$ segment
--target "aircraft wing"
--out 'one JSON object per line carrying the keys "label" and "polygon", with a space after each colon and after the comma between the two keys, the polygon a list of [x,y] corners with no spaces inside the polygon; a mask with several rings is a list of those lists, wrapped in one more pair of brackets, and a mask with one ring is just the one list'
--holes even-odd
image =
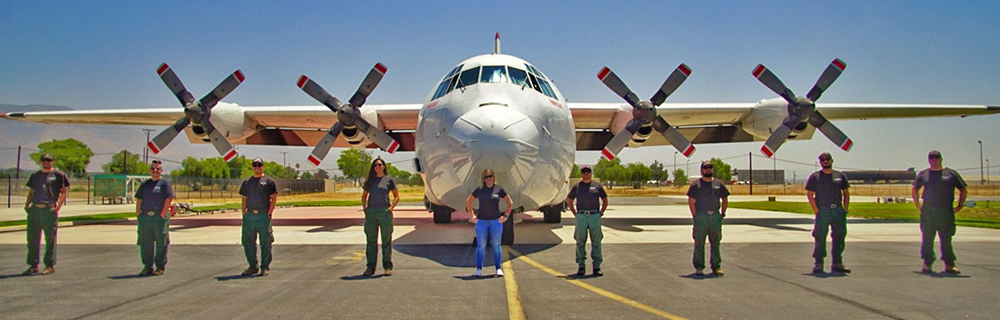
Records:
{"label": "aircraft wing", "polygon": [[[657,108],[657,112],[694,144],[760,141],[766,140],[768,136],[756,136],[742,128],[741,123],[756,112],[770,112],[769,117],[777,123],[784,119],[784,110],[767,110],[755,103],[665,103]],[[817,109],[830,120],[852,120],[956,116],[960,117],[1000,113],[1000,106],[939,104],[869,104],[817,103]],[[576,127],[577,150],[601,150],[611,139],[631,118],[631,106],[624,103],[567,103],[572,113]],[[664,137],[654,132],[643,145],[649,146],[671,145]],[[789,137],[790,140],[807,140],[811,138],[816,129],[809,125],[806,129]],[[635,147],[634,143],[630,142],[630,146]]]}

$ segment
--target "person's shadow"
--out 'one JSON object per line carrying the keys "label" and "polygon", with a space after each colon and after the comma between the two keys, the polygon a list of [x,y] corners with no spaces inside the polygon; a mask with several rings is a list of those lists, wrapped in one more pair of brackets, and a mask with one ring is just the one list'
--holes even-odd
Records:
{"label": "person's shadow", "polygon": [[226,281],[235,280],[252,279],[258,277],[256,274],[252,275],[247,275],[237,274],[235,275],[219,276],[214,278],[218,281]]}
{"label": "person's shadow", "polygon": [[21,273],[16,273],[14,274],[4,275],[0,275],[0,280],[11,278],[16,278],[33,276],[35,275],[25,275]]}
{"label": "person's shadow", "polygon": [[955,274],[944,272],[934,272],[926,273],[919,271],[913,271],[913,273],[920,275],[928,276],[928,277],[941,279],[944,278],[972,278],[969,275]]}
{"label": "person's shadow", "polygon": [[115,280],[122,280],[139,278],[143,278],[152,277],[150,274],[150,276],[146,276],[135,274],[127,274],[129,275],[109,276],[108,279]]}

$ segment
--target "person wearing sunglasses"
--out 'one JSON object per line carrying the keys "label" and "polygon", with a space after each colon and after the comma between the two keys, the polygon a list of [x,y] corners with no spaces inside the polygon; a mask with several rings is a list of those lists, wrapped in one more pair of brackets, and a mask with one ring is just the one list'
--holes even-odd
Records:
{"label": "person wearing sunglasses", "polygon": [[714,166],[709,160],[701,163],[701,173],[702,177],[691,184],[687,193],[690,212],[694,221],[693,232],[694,244],[693,264],[695,268],[694,275],[703,276],[705,267],[704,250],[706,236],[710,243],[711,255],[710,262],[712,273],[717,276],[724,276],[721,264],[720,244],[722,237],[722,222],[728,206],[728,198],[729,192],[722,181],[714,179]]}
{"label": "person wearing sunglasses", "polygon": [[[920,227],[922,235],[921,250],[921,257],[924,261],[921,273],[933,273],[932,265],[936,259],[933,247],[935,236],[939,238],[941,250],[941,259],[945,264],[945,272],[952,274],[961,274],[955,263],[957,259],[952,244],[952,238],[956,232],[955,216],[964,206],[967,195],[967,185],[959,173],[942,165],[943,158],[939,151],[933,150],[928,155],[929,168],[919,172],[914,181],[912,191],[913,202],[920,213]],[[956,206],[954,202],[955,189],[959,189],[959,198]]]}
{"label": "person wearing sunglasses", "polygon": [[[260,276],[267,276],[269,272],[269,267],[272,260],[273,227],[272,223],[273,213],[277,198],[277,190],[275,181],[269,176],[264,175],[264,160],[258,157],[252,160],[253,175],[244,181],[240,188],[239,193],[242,197],[241,205],[242,219],[242,244],[249,267],[240,275],[245,276],[251,276],[259,273]],[[259,237],[260,243],[260,263],[258,268],[257,249],[257,241]]]}
{"label": "person wearing sunglasses", "polygon": [[575,238],[576,242],[576,261],[579,267],[575,275],[579,277],[585,275],[586,245],[588,234],[591,240],[591,257],[593,261],[593,276],[603,276],[601,266],[603,259],[601,242],[603,237],[601,226],[601,218],[608,205],[608,200],[606,192],[600,183],[592,180],[592,168],[584,165],[581,170],[581,181],[571,189],[566,201],[576,220]]}
{"label": "person wearing sunglasses", "polygon": [[[502,259],[501,240],[503,229],[503,225],[510,215],[513,207],[512,201],[503,188],[495,183],[496,178],[493,170],[487,169],[482,172],[482,185],[473,191],[467,200],[467,210],[471,215],[470,222],[475,223],[476,241],[476,258],[477,268],[473,276],[482,276],[482,271],[487,241],[492,248],[497,276],[501,278],[504,274],[501,268]],[[507,206],[506,212],[500,213],[499,202],[502,198],[506,202]],[[477,198],[479,202],[478,210],[474,210],[473,203]]]}
{"label": "person wearing sunglasses", "polygon": [[807,197],[815,216],[815,222],[812,234],[814,238],[814,250],[812,256],[815,262],[812,272],[816,274],[823,273],[824,259],[827,255],[826,246],[827,233],[830,233],[833,242],[830,254],[833,256],[832,272],[847,273],[852,271],[843,264],[843,255],[847,230],[847,213],[850,202],[849,183],[846,175],[839,171],[833,170],[833,162],[832,155],[828,152],[822,152],[818,158],[822,169],[810,175],[805,185],[807,192]]}
{"label": "person wearing sunglasses", "polygon": [[26,184],[29,189],[25,202],[25,210],[27,214],[27,224],[26,228],[28,253],[26,261],[29,266],[22,274],[27,275],[39,274],[38,269],[41,239],[43,231],[46,244],[43,262],[46,267],[39,273],[45,275],[54,273],[54,266],[56,262],[56,240],[58,213],[66,200],[69,181],[65,174],[53,167],[54,160],[51,154],[46,152],[41,154],[39,158],[42,169],[32,174]]}
{"label": "person wearing sunglasses", "polygon": [[[382,158],[376,158],[372,163],[368,174],[363,184],[362,205],[365,215],[364,229],[366,237],[366,249],[367,267],[363,274],[365,276],[373,276],[376,269],[378,246],[377,239],[381,231],[381,245],[383,253],[382,264],[385,276],[392,276],[393,264],[391,259],[392,249],[393,216],[392,211],[399,201],[399,194],[394,181],[388,174],[387,166]],[[389,197],[390,191],[393,197],[391,203]]]}
{"label": "person wearing sunglasses", "polygon": [[[135,193],[138,234],[138,241],[143,268],[139,274],[140,276],[161,275],[165,272],[165,265],[167,261],[167,250],[169,242],[169,211],[174,195],[170,183],[161,178],[163,168],[160,160],[152,160],[150,166],[151,178],[143,182]],[[155,272],[153,268],[155,264]]]}

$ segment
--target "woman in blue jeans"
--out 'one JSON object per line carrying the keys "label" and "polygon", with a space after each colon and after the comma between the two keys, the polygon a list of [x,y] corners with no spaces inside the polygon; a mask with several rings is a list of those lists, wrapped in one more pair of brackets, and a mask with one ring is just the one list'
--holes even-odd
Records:
{"label": "woman in blue jeans", "polygon": [[[476,224],[475,228],[477,241],[476,259],[477,267],[474,276],[482,276],[482,271],[487,239],[493,250],[496,272],[496,276],[504,276],[501,268],[502,252],[500,247],[503,225],[510,215],[513,206],[511,200],[503,188],[495,184],[495,174],[491,169],[485,169],[482,174],[482,186],[476,189],[467,200],[467,210],[472,216],[470,221]],[[504,213],[500,213],[499,202],[502,198],[506,202],[507,208]],[[474,211],[472,205],[475,199],[479,199],[479,209]]]}

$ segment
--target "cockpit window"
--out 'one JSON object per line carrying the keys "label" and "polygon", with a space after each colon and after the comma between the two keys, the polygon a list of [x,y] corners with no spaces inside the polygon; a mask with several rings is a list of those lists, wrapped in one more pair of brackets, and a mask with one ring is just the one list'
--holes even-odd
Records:
{"label": "cockpit window", "polygon": [[525,64],[529,71],[541,79],[547,79],[538,69],[528,64]]}
{"label": "cockpit window", "polygon": [[482,66],[482,72],[480,82],[487,83],[505,83],[509,82],[505,66]]}
{"label": "cockpit window", "polygon": [[463,66],[464,65],[459,65],[450,71],[445,77],[446,79],[451,77],[455,75],[458,71],[460,71]]}
{"label": "cockpit window", "polygon": [[454,88],[455,82],[457,82],[457,78],[453,78],[464,65],[459,65],[454,68],[445,76],[435,92],[435,93],[431,100],[435,100],[448,93]]}
{"label": "cockpit window", "polygon": [[478,83],[480,67],[475,68],[463,71],[457,78],[459,79],[456,85],[455,89],[461,88],[465,86],[469,86]]}
{"label": "cockpit window", "polygon": [[516,85],[521,86],[525,86],[527,82],[528,75],[526,71],[512,67],[508,67],[511,82]]}

